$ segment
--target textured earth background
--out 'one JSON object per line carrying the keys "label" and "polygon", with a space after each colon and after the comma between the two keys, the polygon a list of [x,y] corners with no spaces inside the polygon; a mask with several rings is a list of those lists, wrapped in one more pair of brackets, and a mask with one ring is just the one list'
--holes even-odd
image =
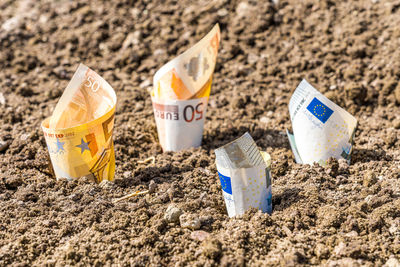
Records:
{"label": "textured earth background", "polygon": [[[35,265],[174,265],[276,265],[381,266],[399,266],[400,250],[400,1],[302,1],[288,0],[274,1],[148,1],[70,1],[0,0],[0,265],[30,266]],[[71,182],[54,180],[49,174],[46,146],[39,123],[50,115],[63,91],[81,61],[104,77],[116,89],[118,100],[114,137],[117,162],[115,183],[106,182],[99,185],[83,180]],[[209,31],[217,21],[221,27],[221,43],[209,104],[202,147],[175,153],[163,153],[158,142],[149,92],[154,72],[170,59],[187,49]],[[357,117],[359,123],[351,165],[333,159],[327,167],[295,164],[284,130],[291,127],[287,104],[292,93],[303,77],[328,97]],[[214,149],[240,136],[246,131],[250,132],[260,148],[269,152],[273,160],[273,212],[272,216],[252,210],[241,217],[228,219],[214,162]],[[114,204],[113,200],[131,192],[150,188],[150,193]],[[139,163],[150,156],[155,156],[155,163]]]}

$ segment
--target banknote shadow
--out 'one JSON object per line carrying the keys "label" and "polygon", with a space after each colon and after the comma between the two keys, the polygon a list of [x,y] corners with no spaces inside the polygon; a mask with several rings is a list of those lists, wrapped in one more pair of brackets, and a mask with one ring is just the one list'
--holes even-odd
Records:
{"label": "banknote shadow", "polygon": [[273,193],[272,199],[273,211],[282,211],[288,208],[293,204],[298,202],[302,200],[301,199],[300,193],[302,189],[295,187],[291,188],[289,188],[280,193]]}
{"label": "banknote shadow", "polygon": [[276,148],[285,148],[290,149],[289,142],[285,132],[271,129],[264,129],[258,128],[251,130],[246,127],[240,127],[236,128],[232,127],[222,131],[218,130],[209,131],[203,136],[202,147],[208,150],[213,150],[233,141],[241,136],[248,131],[256,143],[258,147],[264,150],[269,147]]}
{"label": "banknote shadow", "polygon": [[394,159],[389,155],[382,149],[380,148],[376,149],[372,149],[354,148],[352,153],[351,162],[352,164],[359,163],[365,163],[373,161],[390,161]]}

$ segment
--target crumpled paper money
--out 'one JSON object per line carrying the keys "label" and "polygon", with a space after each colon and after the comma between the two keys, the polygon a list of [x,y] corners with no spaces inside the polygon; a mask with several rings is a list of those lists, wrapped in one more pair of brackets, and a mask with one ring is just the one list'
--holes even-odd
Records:
{"label": "crumpled paper money", "polygon": [[216,160],[216,164],[229,217],[241,215],[248,209],[253,207],[269,213],[272,213],[272,198],[271,175],[270,171],[271,165],[271,160],[268,153],[259,151],[254,141],[248,132],[241,137],[215,150]]}
{"label": "crumpled paper money", "polygon": [[42,123],[42,127],[45,137],[54,173],[57,178],[75,179],[85,176],[92,178],[98,182],[105,180],[113,180],[115,168],[115,159],[112,135],[114,124],[114,119],[116,100],[116,95],[114,90],[103,78],[83,64],[80,64],[78,68],[57,104],[52,116],[46,119]]}
{"label": "crumpled paper money", "polygon": [[160,142],[164,151],[176,151],[200,146],[202,137],[207,105],[211,87],[213,74],[216,62],[220,38],[220,31],[217,23],[207,35],[192,47],[160,68],[156,73],[153,80],[154,87],[151,93],[155,118]]}
{"label": "crumpled paper money", "polygon": [[287,130],[289,141],[297,163],[310,164],[316,162],[324,166],[330,157],[339,158],[345,158],[350,164],[350,160],[353,144],[353,140],[357,124],[356,118],[324,96],[304,79],[298,86],[292,96],[289,103],[289,111],[292,123],[293,135]]}

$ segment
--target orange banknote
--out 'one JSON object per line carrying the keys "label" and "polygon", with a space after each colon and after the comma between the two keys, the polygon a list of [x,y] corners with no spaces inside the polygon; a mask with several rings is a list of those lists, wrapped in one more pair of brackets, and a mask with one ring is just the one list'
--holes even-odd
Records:
{"label": "orange banknote", "polygon": [[217,23],[207,35],[192,47],[160,68],[156,73],[153,80],[154,89],[151,93],[155,117],[159,139],[164,151],[175,151],[200,146],[203,132],[206,110],[212,82],[212,78],[216,63],[220,38],[220,31]]}
{"label": "orange banknote", "polygon": [[105,180],[113,180],[115,168],[115,158],[112,134],[114,126],[114,119],[116,100],[116,94],[112,87],[100,76],[92,70],[82,64],[81,63],[57,104],[52,116],[43,121],[42,125],[54,173],[59,178],[75,179],[85,176],[92,178],[98,182]]}

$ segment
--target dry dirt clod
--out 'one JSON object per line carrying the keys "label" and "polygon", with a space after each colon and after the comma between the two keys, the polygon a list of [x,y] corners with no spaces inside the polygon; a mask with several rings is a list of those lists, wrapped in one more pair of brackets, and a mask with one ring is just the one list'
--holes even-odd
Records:
{"label": "dry dirt clod", "polygon": [[342,221],[342,217],[338,209],[331,205],[327,205],[320,207],[317,212],[317,223],[324,227],[338,227]]}
{"label": "dry dirt clod", "polygon": [[148,188],[150,194],[154,193],[155,192],[156,192],[158,186],[157,185],[154,181],[155,180],[151,180],[149,184],[149,188],[148,186],[149,190]]}
{"label": "dry dirt clod", "polygon": [[330,176],[335,177],[338,175],[339,165],[338,160],[333,158],[330,158],[327,163],[327,172]]}
{"label": "dry dirt clod", "polygon": [[392,129],[388,129],[387,133],[384,138],[385,143],[389,146],[392,146],[397,142],[398,138],[398,134],[396,130]]}
{"label": "dry dirt clod", "polygon": [[207,257],[212,259],[216,259],[217,258],[221,255],[222,251],[222,245],[220,241],[214,238],[210,238],[212,239],[207,239],[204,241],[203,242],[201,246],[202,248],[202,253]]}
{"label": "dry dirt clod", "polygon": [[362,85],[358,83],[351,83],[346,87],[347,93],[348,98],[354,101],[355,103],[360,104],[364,104],[365,100],[367,96],[367,89]]}
{"label": "dry dirt clod", "polygon": [[21,177],[17,177],[14,176],[6,178],[4,182],[5,184],[6,189],[11,190],[15,190],[20,186],[23,184],[23,179]]}
{"label": "dry dirt clod", "polygon": [[378,180],[376,175],[373,171],[369,171],[364,174],[363,184],[365,187],[369,187],[375,184]]}
{"label": "dry dirt clod", "polygon": [[329,250],[327,246],[323,244],[319,243],[318,243],[315,248],[314,252],[318,258],[323,259],[328,257],[329,255]]}
{"label": "dry dirt clod", "polygon": [[358,260],[347,257],[336,260],[330,260],[328,261],[326,266],[331,267],[347,266],[356,267],[362,267],[363,265],[361,261],[360,263],[360,260]]}

